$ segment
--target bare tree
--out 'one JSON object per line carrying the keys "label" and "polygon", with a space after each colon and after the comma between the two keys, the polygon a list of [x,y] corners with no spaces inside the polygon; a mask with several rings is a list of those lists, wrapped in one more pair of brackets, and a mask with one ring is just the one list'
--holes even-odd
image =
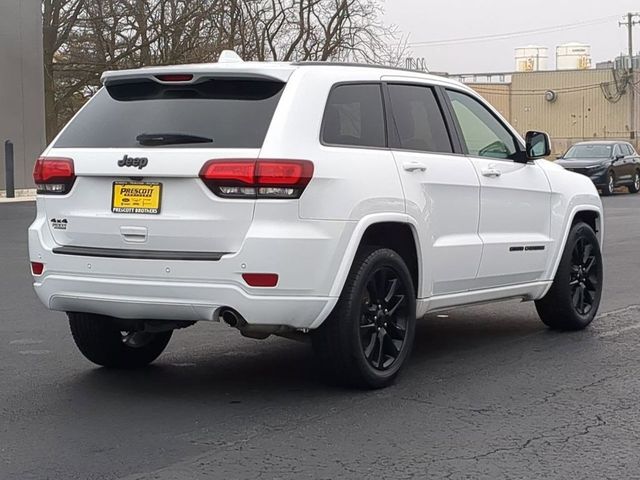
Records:
{"label": "bare tree", "polygon": [[316,60],[355,61],[374,63],[397,64],[406,52],[407,46],[394,26],[385,26],[381,19],[383,12],[381,5],[375,0],[235,0],[230,2],[229,30],[224,30],[234,46],[239,48],[245,57],[259,60],[292,61]]}
{"label": "bare tree", "polygon": [[223,49],[233,49],[247,60],[296,61],[313,60],[356,61],[397,65],[408,49],[395,28],[382,22],[383,10],[377,0],[43,0],[43,14],[46,110],[47,114],[47,135],[50,140],[57,130],[98,88],[100,74],[105,70],[157,65],[215,61]]}
{"label": "bare tree", "polygon": [[84,0],[43,0],[43,54],[44,76],[45,102],[46,128],[47,139],[50,140],[58,130],[56,100],[55,96],[56,92],[54,73],[55,55],[69,39],[84,5]]}

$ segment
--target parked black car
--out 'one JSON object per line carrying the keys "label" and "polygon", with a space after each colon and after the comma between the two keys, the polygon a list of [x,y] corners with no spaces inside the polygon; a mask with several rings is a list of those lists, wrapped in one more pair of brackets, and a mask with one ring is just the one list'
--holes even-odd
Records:
{"label": "parked black car", "polygon": [[626,186],[631,193],[638,193],[640,189],[640,157],[632,145],[626,142],[612,141],[593,141],[591,142],[581,142],[574,145],[561,157],[556,162],[568,170],[588,176],[594,183],[597,188],[601,190],[603,195],[612,195],[617,186]]}

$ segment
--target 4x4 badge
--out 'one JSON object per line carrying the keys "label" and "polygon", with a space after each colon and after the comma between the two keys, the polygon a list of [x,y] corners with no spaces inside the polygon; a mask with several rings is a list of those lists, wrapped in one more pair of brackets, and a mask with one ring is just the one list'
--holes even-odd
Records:
{"label": "4x4 badge", "polygon": [[58,230],[67,230],[68,221],[66,218],[58,219],[54,218],[50,220],[53,229]]}
{"label": "4x4 badge", "polygon": [[124,155],[124,157],[118,161],[118,167],[137,167],[138,169],[142,169],[148,165],[148,158],[144,157],[136,157],[138,158],[131,157],[127,156],[129,155]]}

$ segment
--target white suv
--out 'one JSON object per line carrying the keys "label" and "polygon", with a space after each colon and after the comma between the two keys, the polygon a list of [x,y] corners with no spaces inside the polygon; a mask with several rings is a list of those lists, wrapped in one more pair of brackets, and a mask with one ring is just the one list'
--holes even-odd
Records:
{"label": "white suv", "polygon": [[129,368],[151,363],[165,348],[173,330],[201,321],[224,321],[254,339],[273,335],[310,338],[324,365],[348,383],[375,388],[391,384],[411,351],[416,319],[436,310],[513,298],[535,302],[543,322],[554,329],[584,329],[596,315],[602,290],[602,204],[592,181],[540,158],[550,154],[547,134],[530,131],[525,142],[486,101],[464,85],[436,76],[386,68],[324,63],[243,63],[230,56],[217,64],[149,68],[104,73],[103,86],[36,161],[35,172],[38,214],[29,231],[30,257],[37,295],[49,309],[67,312],[75,342],[86,358],[102,366]]}

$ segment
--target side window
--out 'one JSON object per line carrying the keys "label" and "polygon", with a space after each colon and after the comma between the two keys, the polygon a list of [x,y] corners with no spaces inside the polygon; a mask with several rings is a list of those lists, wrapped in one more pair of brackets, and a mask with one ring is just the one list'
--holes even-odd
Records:
{"label": "side window", "polygon": [[622,146],[621,144],[616,144],[614,147],[613,153],[612,155],[614,159],[619,156],[621,155],[625,155],[623,151]]}
{"label": "side window", "polygon": [[631,146],[628,144],[621,144],[622,152],[623,155],[628,156],[633,155],[633,152]]}
{"label": "side window", "polygon": [[470,155],[476,156],[506,159],[511,157],[519,151],[516,141],[511,133],[482,103],[470,96],[459,92],[447,90],[453,109],[461,128],[464,142]]}
{"label": "side window", "polygon": [[386,138],[384,114],[381,85],[377,84],[346,84],[335,87],[330,94],[323,118],[322,139],[324,143],[335,145],[372,147],[386,147]]}
{"label": "side window", "polygon": [[449,135],[439,106],[432,88],[424,86],[390,84],[388,88],[394,118],[399,138],[399,148],[429,152],[449,153],[453,151]]}

